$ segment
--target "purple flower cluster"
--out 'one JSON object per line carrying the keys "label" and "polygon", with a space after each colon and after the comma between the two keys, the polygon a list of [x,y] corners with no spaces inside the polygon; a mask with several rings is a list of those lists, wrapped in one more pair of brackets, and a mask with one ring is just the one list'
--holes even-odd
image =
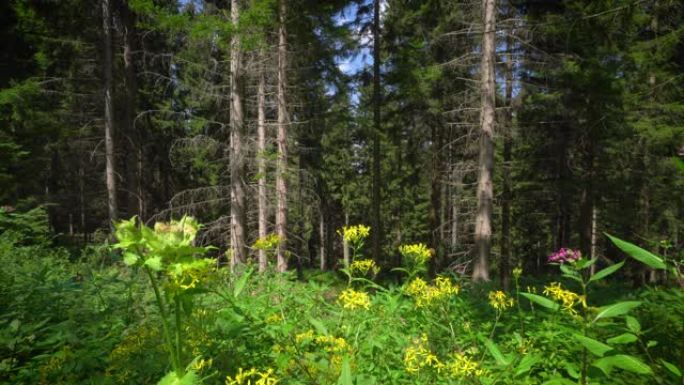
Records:
{"label": "purple flower cluster", "polygon": [[560,263],[573,262],[581,258],[581,252],[578,250],[574,250],[566,248],[562,248],[557,251],[553,253],[548,256],[548,263]]}

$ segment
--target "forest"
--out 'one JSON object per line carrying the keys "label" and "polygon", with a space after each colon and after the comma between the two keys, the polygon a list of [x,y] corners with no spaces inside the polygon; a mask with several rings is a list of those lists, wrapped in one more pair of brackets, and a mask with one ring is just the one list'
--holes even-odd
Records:
{"label": "forest", "polygon": [[680,0],[1,0],[0,11],[0,385],[156,384],[161,385],[431,385],[684,385],[684,241],[684,207],[684,3]]}

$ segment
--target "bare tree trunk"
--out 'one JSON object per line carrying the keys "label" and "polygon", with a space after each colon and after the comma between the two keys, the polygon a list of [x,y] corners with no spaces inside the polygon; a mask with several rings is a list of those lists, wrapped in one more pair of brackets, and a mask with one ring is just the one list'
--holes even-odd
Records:
{"label": "bare tree trunk", "polygon": [[[244,263],[246,259],[244,216],[245,189],[244,182],[244,160],[242,140],[244,121],[242,101],[242,88],[240,38],[238,33],[234,33],[231,39],[230,88],[231,95],[230,124],[231,133],[230,138],[231,151],[230,158],[231,190],[231,245],[232,251],[231,266]],[[239,18],[239,0],[231,0],[231,20],[234,26],[238,26]]]}
{"label": "bare tree trunk", "polygon": [[[258,163],[258,234],[261,239],[267,236],[267,207],[266,184],[266,136],[265,113],[265,76],[262,62],[259,68],[259,76],[257,90],[257,133]],[[259,272],[264,272],[267,268],[268,262],[265,250],[258,250]],[[260,55],[260,60],[264,60],[263,51]]]}
{"label": "bare tree trunk", "polygon": [[[343,258],[344,268],[348,268],[350,264],[350,250],[349,245],[347,241],[343,235]],[[349,214],[345,212],[345,226],[349,226]]]}
{"label": "bare tree trunk", "polygon": [[504,135],[503,158],[503,175],[501,221],[501,243],[500,278],[502,287],[507,291],[510,285],[510,273],[511,245],[510,232],[511,210],[511,161],[512,149],[513,119],[513,109],[512,97],[513,85],[512,40],[509,34],[506,45],[509,52],[505,65],[505,95],[507,107],[504,126],[506,131]]}
{"label": "bare tree trunk", "polygon": [[483,0],[484,24],[481,65],[481,84],[480,149],[477,193],[478,203],[476,219],[475,238],[477,253],[473,271],[473,281],[489,281],[489,262],[491,250],[493,189],[492,175],[494,158],[493,147],[493,135],[495,119],[495,76],[494,72],[495,34],[495,17],[496,7],[495,0]]}
{"label": "bare tree trunk", "polygon": [[286,100],[286,93],[287,79],[286,75],[287,63],[287,32],[286,27],[287,7],[286,0],[279,0],[279,34],[278,57],[278,132],[277,140],[278,152],[276,185],[277,197],[276,228],[277,235],[279,236],[279,245],[277,251],[277,271],[284,272],[287,268],[287,257],[286,253],[287,247],[287,179],[288,150],[287,145],[288,115]]}
{"label": "bare tree trunk", "polygon": [[116,186],[115,153],[113,134],[114,126],[114,109],[112,97],[112,47],[111,24],[111,9],[109,0],[102,0],[101,5],[102,9],[103,27],[103,55],[104,105],[105,148],[106,158],[106,180],[110,226],[112,228],[114,222],[118,219],[117,194]]}
{"label": "bare tree trunk", "polygon": [[373,128],[372,173],[372,255],[374,260],[378,261],[380,256],[382,228],[380,209],[381,191],[381,181],[380,136],[381,124],[380,105],[381,101],[380,80],[380,18],[379,14],[380,4],[380,0],[374,0],[373,35],[373,115],[374,126]]}
{"label": "bare tree trunk", "polygon": [[[597,220],[598,216],[598,210],[594,204],[592,211],[592,224],[591,247],[591,258],[596,258],[597,256],[598,238],[598,234],[597,230],[598,226]],[[596,265],[595,263],[590,266],[590,275],[594,275],[596,271]]]}
{"label": "bare tree trunk", "polygon": [[326,270],[326,241],[325,218],[325,207],[322,202],[320,205],[319,230],[319,236],[320,240],[319,251],[319,267],[321,271]]}
{"label": "bare tree trunk", "polygon": [[136,48],[135,16],[129,8],[127,1],[119,0],[123,36],[123,52],[126,96],[122,127],[128,139],[124,145],[127,149],[126,154],[127,159],[126,164],[127,216],[135,215],[142,216],[142,176],[142,137],[136,128],[134,120],[136,108],[137,86],[135,64],[133,54]]}

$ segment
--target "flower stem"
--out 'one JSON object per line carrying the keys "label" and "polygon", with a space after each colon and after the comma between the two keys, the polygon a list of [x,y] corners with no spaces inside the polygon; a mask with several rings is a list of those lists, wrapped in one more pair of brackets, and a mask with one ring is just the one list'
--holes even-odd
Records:
{"label": "flower stem", "polygon": [[159,308],[162,321],[162,325],[167,346],[170,356],[170,360],[174,370],[178,373],[180,365],[176,356],[172,338],[171,337],[168,321],[168,314],[159,289],[157,281],[152,271],[147,267],[145,267],[145,271],[150,279],[154,292],[157,304]]}

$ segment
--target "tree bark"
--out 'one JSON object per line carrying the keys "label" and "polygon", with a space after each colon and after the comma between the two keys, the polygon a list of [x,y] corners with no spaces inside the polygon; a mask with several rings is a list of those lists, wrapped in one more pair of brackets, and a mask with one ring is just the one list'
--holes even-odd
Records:
{"label": "tree bark", "polygon": [[[231,247],[232,251],[231,266],[244,263],[246,259],[244,208],[245,197],[244,176],[244,160],[242,140],[244,121],[242,101],[241,50],[239,33],[234,33],[231,39],[230,88],[231,97],[230,114],[230,144],[231,148],[230,161],[231,187]],[[231,20],[233,25],[237,27],[239,20],[239,0],[231,0]]]}
{"label": "tree bark", "polygon": [[380,107],[381,101],[380,78],[380,0],[374,0],[373,35],[373,120],[374,124],[373,131],[373,144],[372,161],[373,163],[372,174],[372,255],[374,260],[379,261],[381,248],[382,225],[380,209],[381,191],[381,175],[380,142],[381,120],[381,112]]}
{"label": "tree bark", "polygon": [[142,218],[142,208],[143,204],[142,191],[142,136],[135,126],[135,114],[137,103],[137,85],[135,64],[133,54],[136,49],[136,39],[135,14],[129,9],[128,2],[124,0],[119,0],[123,38],[123,52],[125,79],[125,88],[126,94],[123,117],[122,128],[126,132],[127,140],[123,147],[127,149],[126,155],[127,215],[131,216],[136,215]]}
{"label": "tree bark", "polygon": [[104,112],[105,146],[106,168],[106,182],[108,202],[108,209],[110,225],[110,229],[113,229],[113,224],[118,218],[118,210],[117,201],[115,148],[113,136],[114,126],[114,109],[112,97],[113,90],[112,83],[112,46],[111,23],[111,9],[109,0],[101,0],[103,24],[103,68]]}
{"label": "tree bark", "polygon": [[492,175],[494,158],[493,147],[493,135],[495,120],[495,78],[494,69],[495,37],[495,17],[496,7],[495,0],[483,0],[484,24],[481,65],[481,77],[480,148],[477,193],[478,202],[476,219],[475,238],[477,254],[473,270],[473,281],[489,281],[489,262],[491,250],[493,189]]}
{"label": "tree bark", "polygon": [[276,183],[277,201],[276,224],[276,231],[279,238],[279,245],[277,249],[277,271],[284,272],[287,268],[287,257],[286,253],[287,247],[287,198],[288,194],[287,179],[288,150],[287,146],[288,116],[286,97],[287,77],[287,32],[286,28],[287,6],[286,0],[279,0],[279,34],[278,57],[278,88],[277,92],[278,96],[278,133],[277,137],[278,153]]}
{"label": "tree bark", "polygon": [[321,271],[326,270],[326,237],[325,214],[325,207],[323,203],[320,204],[319,229],[319,236],[320,240],[319,249],[319,267]]}
{"label": "tree bark", "polygon": [[507,109],[504,115],[505,119],[504,125],[505,129],[503,149],[503,175],[501,219],[501,243],[500,278],[502,287],[507,291],[510,285],[510,275],[511,245],[510,232],[511,210],[511,162],[513,139],[512,141],[513,127],[513,105],[512,101],[513,85],[512,38],[508,36],[506,46],[509,53],[505,65],[505,96]]}
{"label": "tree bark", "polygon": [[[258,164],[258,234],[261,239],[267,236],[267,214],[266,169],[266,136],[265,113],[265,76],[262,62],[259,68],[259,75],[257,89],[257,134]],[[268,264],[266,250],[258,250],[259,271],[264,272],[267,268]],[[264,60],[265,55],[261,51],[260,60]]]}

